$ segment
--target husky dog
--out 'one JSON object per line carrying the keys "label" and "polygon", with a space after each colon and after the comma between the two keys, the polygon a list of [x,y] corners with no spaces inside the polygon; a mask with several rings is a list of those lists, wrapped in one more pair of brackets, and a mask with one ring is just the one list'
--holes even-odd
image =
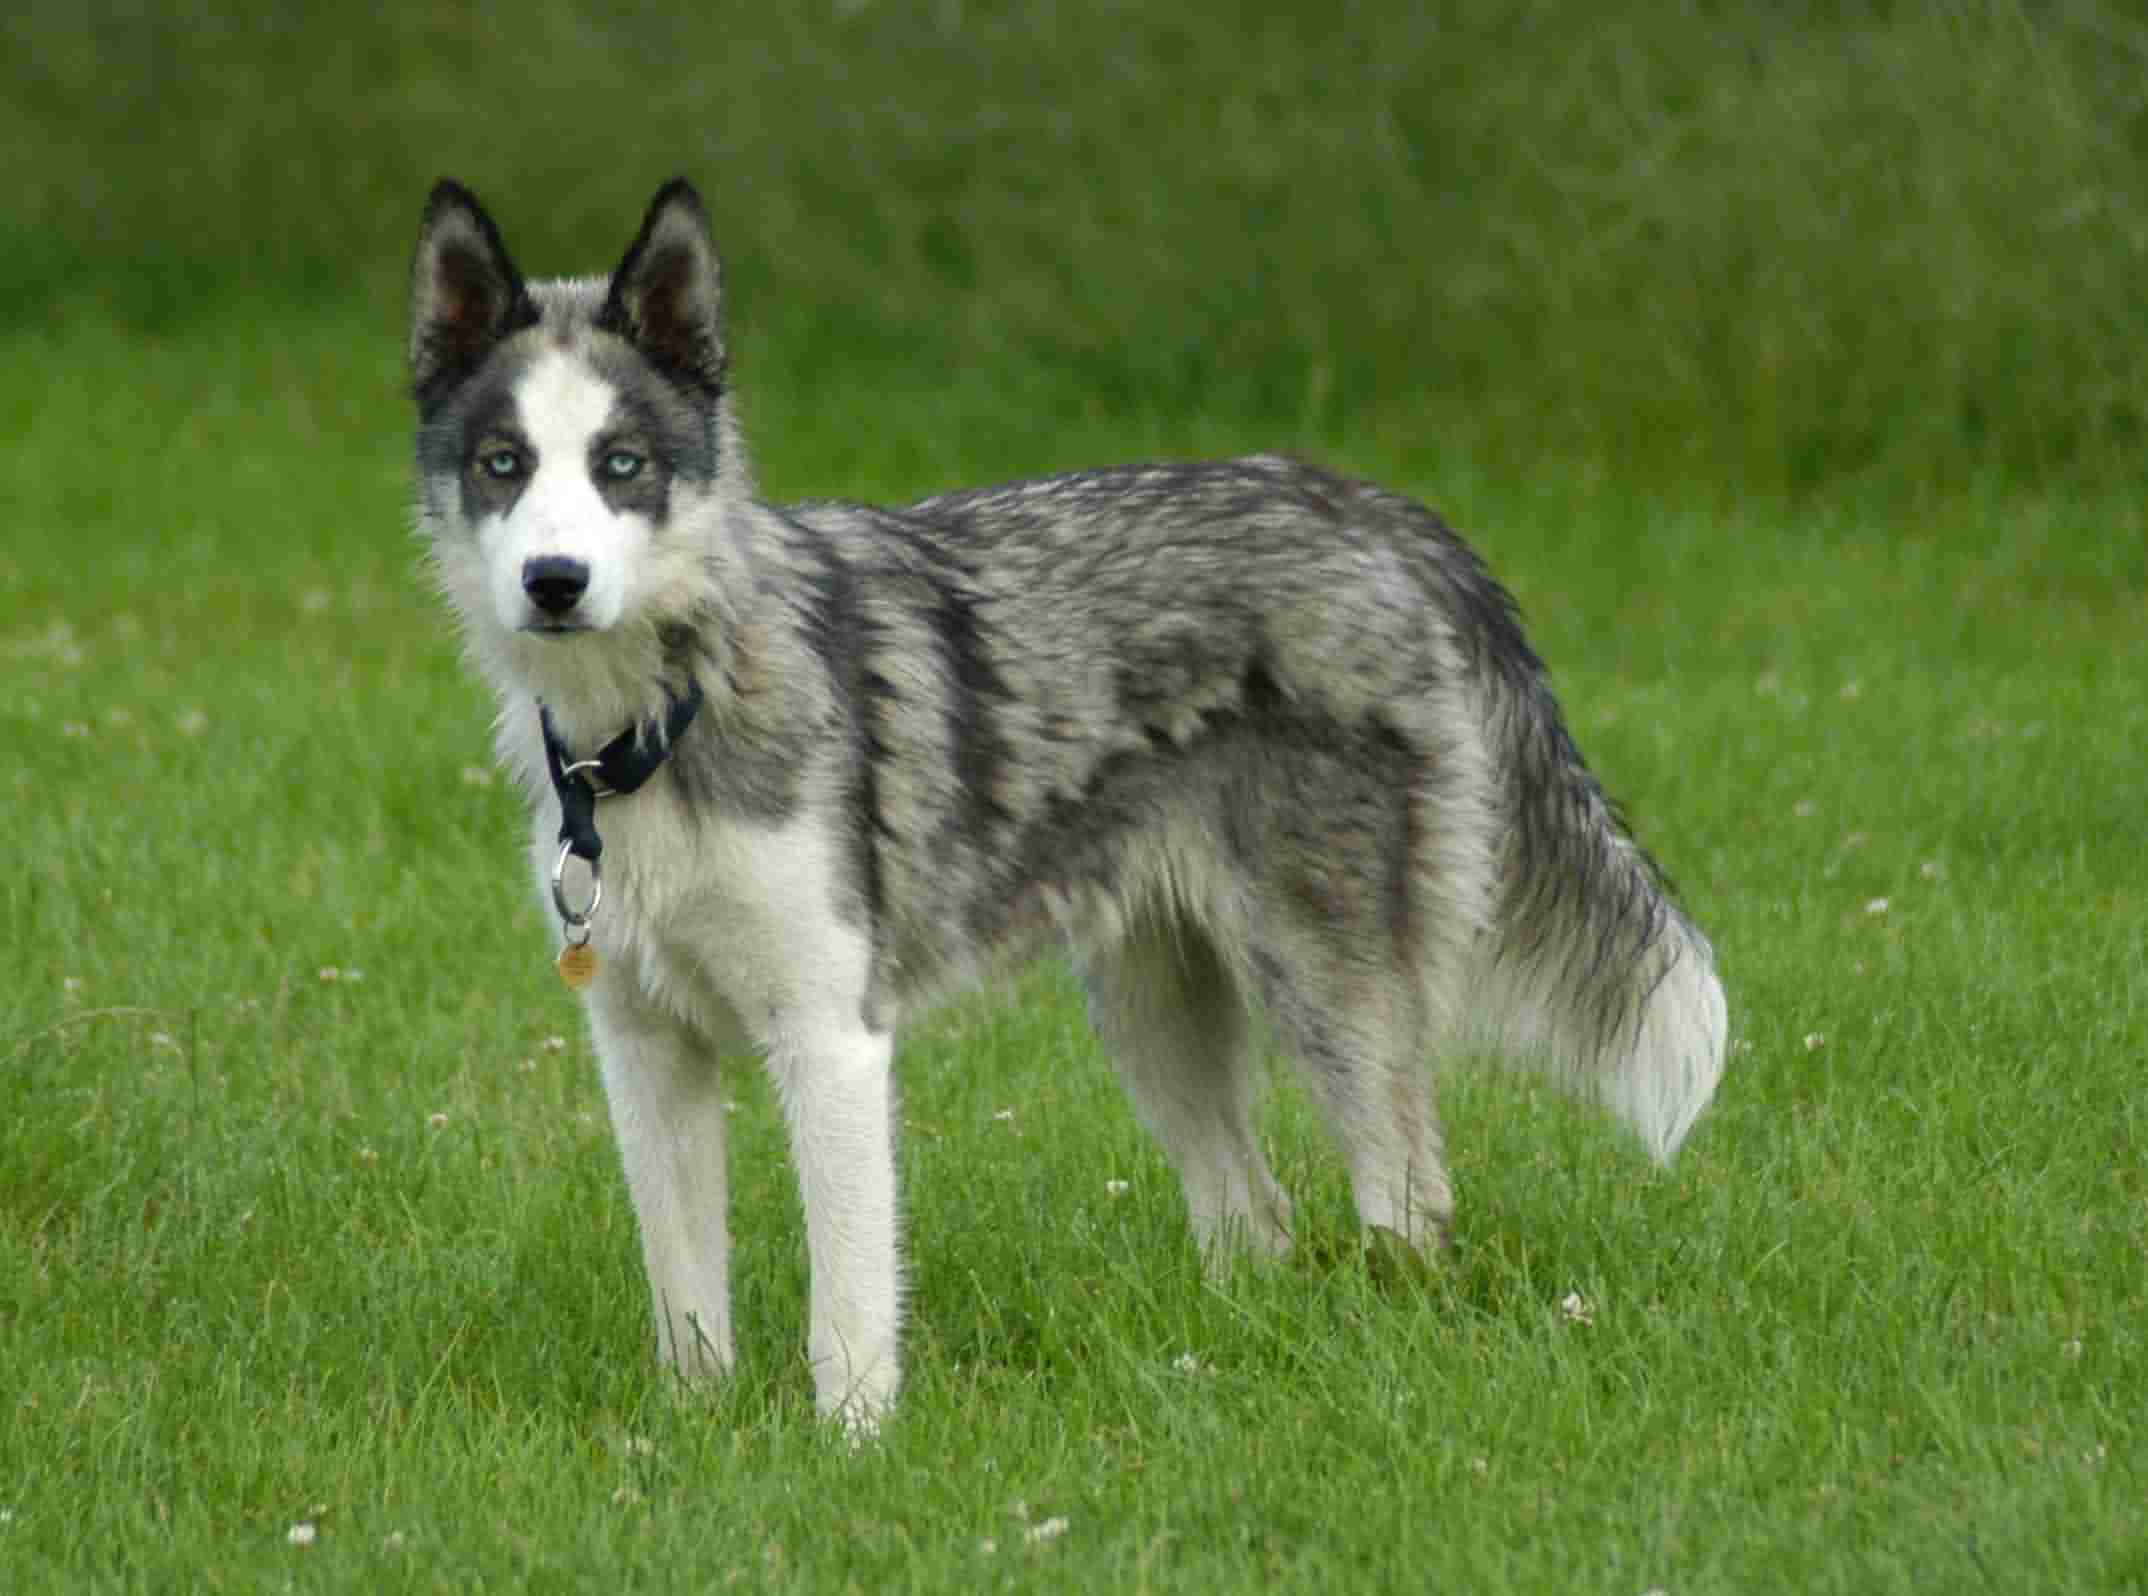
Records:
{"label": "husky dog", "polygon": [[1362,1223],[1436,1255],[1453,1210],[1428,1068],[1440,1051],[1491,1040],[1614,1111],[1667,1160],[1709,1100],[1722,1069],[1727,1014],[1710,952],[1581,761],[1505,592],[1435,514],[1406,498],[1279,457],[1099,470],[937,496],[897,510],[824,500],[776,507],[755,496],[728,379],[718,262],[701,202],[683,180],[664,186],[610,278],[525,282],[474,196],[445,180],[430,195],[414,260],[409,358],[416,413],[417,520],[473,661],[499,697],[498,754],[534,800],[533,870],[562,917],[562,971],[582,992],[642,1241],[660,1355],[688,1377],[723,1372],[734,1358],[727,1276],[724,1065],[756,1055],[771,1074],[793,1144],[810,1253],[809,1355],[821,1411],[869,1429],[897,1395],[901,1282],[890,1062],[898,1023],[933,995],[1052,945],[1072,949],[1095,1023],[1139,1112],[1174,1162],[1203,1248],[1285,1250],[1292,1216],[1255,1132],[1255,1010],[1303,1074],[1342,1152]]}

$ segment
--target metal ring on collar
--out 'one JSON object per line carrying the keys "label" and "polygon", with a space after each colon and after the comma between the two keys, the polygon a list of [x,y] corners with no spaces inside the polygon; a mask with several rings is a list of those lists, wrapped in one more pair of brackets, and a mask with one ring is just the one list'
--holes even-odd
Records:
{"label": "metal ring on collar", "polygon": [[593,796],[600,799],[618,795],[603,781],[602,760],[592,758],[575,762],[564,767],[560,772],[562,780],[587,773],[586,782]]}
{"label": "metal ring on collar", "polygon": [[597,860],[588,860],[592,891],[588,905],[579,912],[570,907],[564,888],[564,874],[568,858],[572,855],[572,842],[563,842],[552,872],[551,885],[555,907],[564,925],[571,930],[585,928],[592,921],[602,900],[601,871]]}

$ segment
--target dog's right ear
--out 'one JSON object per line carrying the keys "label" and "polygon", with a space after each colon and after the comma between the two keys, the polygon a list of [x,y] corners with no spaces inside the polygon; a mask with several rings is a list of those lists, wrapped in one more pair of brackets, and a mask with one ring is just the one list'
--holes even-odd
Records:
{"label": "dog's right ear", "polygon": [[412,268],[409,364],[412,392],[422,410],[453,388],[502,337],[538,321],[538,312],[493,223],[473,194],[453,180],[443,179],[434,186],[426,205]]}

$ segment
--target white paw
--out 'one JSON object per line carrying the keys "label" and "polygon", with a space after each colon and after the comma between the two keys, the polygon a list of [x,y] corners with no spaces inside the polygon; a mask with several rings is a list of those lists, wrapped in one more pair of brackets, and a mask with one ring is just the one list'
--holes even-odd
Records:
{"label": "white paw", "polygon": [[851,1451],[859,1451],[878,1438],[883,1422],[892,1414],[893,1394],[868,1398],[863,1391],[853,1390],[847,1396],[831,1403],[824,1397],[820,1404],[823,1417],[834,1423]]}

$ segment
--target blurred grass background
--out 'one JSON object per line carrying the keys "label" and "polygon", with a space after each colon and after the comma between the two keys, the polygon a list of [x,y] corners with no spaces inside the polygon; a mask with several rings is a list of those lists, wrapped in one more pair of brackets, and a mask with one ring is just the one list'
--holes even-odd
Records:
{"label": "blurred grass background", "polygon": [[2148,17],[2124,4],[1575,4],[1329,5],[886,3],[673,7],[648,2],[171,8],[26,0],[6,20],[0,123],[0,316],[20,327],[99,318],[156,337],[223,320],[341,315],[375,323],[392,352],[415,208],[432,176],[449,171],[479,189],[532,273],[603,269],[657,181],[682,171],[703,185],[719,222],[753,387],[804,396],[855,384],[916,404],[961,372],[1017,390],[1027,428],[1101,414],[1132,436],[1196,413],[1309,443],[1374,436],[1398,451],[1530,472],[1557,458],[1677,495],[1806,497],[1852,481],[1920,501],[1970,482],[2132,484],[2148,411],[2142,267],[2148,256]]}

